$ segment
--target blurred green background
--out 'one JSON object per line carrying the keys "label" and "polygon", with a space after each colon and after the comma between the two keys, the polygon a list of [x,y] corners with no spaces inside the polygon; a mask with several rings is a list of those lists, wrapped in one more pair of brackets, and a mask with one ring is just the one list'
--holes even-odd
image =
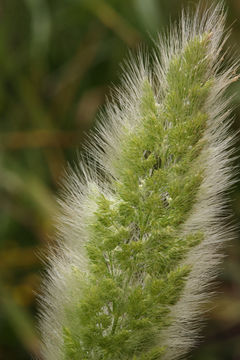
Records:
{"label": "blurred green background", "polygon": [[[168,26],[170,19],[176,19],[184,5],[195,6],[198,1],[164,0],[0,0],[0,7],[0,360],[26,360],[39,355],[39,337],[37,329],[37,309],[36,294],[39,290],[44,265],[38,255],[53,241],[53,216],[56,212],[56,198],[62,173],[68,162],[73,163],[77,158],[77,149],[81,150],[86,131],[94,125],[97,112],[109,91],[109,85],[118,83],[121,71],[119,65],[127,55],[129,49],[135,49],[140,44],[148,44]],[[220,283],[219,294],[213,302],[207,325],[203,331],[204,339],[191,357],[196,360],[240,359],[240,236],[227,247],[227,255],[222,272],[219,277]],[[236,58],[240,56],[240,0],[225,0],[228,11],[227,25],[233,29],[227,45],[234,46]],[[240,128],[240,81],[230,87],[229,96],[233,93],[235,128]],[[240,224],[240,187],[239,182],[231,195],[236,222]]]}

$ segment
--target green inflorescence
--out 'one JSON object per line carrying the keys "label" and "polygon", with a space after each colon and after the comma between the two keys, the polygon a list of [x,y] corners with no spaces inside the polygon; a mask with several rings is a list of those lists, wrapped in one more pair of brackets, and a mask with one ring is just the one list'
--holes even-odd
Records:
{"label": "green inflorescence", "polygon": [[156,103],[153,88],[147,80],[142,84],[142,95],[140,107],[141,118],[134,133],[126,128],[121,144],[122,148],[121,154],[114,165],[119,178],[112,183],[113,193],[111,199],[102,193],[97,196],[97,210],[94,215],[94,220],[89,227],[90,239],[86,244],[86,249],[89,260],[89,274],[83,276],[82,294],[76,309],[66,309],[67,317],[74,320],[75,327],[70,326],[63,328],[65,360],[81,360],[156,360],[161,358],[165,350],[159,343],[159,335],[162,329],[171,324],[170,307],[178,301],[191,268],[182,264],[190,249],[200,243],[204,236],[201,232],[184,234],[181,230],[181,226],[189,215],[196,198],[196,194],[202,181],[203,170],[198,158],[204,144],[202,139],[208,117],[204,105],[214,80],[208,72],[209,65],[208,44],[209,35],[197,36],[188,42],[184,49],[171,60],[167,74],[167,86],[165,95],[160,105]]}

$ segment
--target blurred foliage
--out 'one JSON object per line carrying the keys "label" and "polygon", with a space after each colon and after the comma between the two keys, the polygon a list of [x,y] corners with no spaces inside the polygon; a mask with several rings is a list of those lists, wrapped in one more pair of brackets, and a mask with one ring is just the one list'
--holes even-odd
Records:
{"label": "blurred foliage", "polygon": [[[55,196],[58,191],[60,179],[67,162],[73,163],[77,158],[75,149],[81,150],[86,131],[95,124],[94,120],[99,107],[109,93],[109,84],[118,83],[120,76],[120,64],[127,55],[129,47],[134,50],[140,44],[149,44],[168,26],[170,18],[174,20],[186,3],[193,7],[199,1],[170,0],[0,0],[0,7],[0,152],[0,337],[0,359],[26,360],[39,354],[39,338],[37,330],[36,298],[44,265],[39,256],[52,241],[54,218],[57,209]],[[221,289],[214,301],[202,342],[193,354],[192,359],[240,359],[240,236],[228,246],[224,270],[220,276]],[[232,25],[233,30],[228,43],[236,48],[236,57],[240,56],[240,0],[225,0],[228,11],[228,26]],[[229,95],[235,93],[233,100],[235,107],[235,127],[240,128],[240,84],[238,81],[229,91]],[[236,222],[240,215],[240,187],[239,182],[232,194]]]}

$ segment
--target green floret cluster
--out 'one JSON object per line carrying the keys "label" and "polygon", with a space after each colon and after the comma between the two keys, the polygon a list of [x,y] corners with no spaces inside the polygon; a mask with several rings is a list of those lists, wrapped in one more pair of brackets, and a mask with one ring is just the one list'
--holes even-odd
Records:
{"label": "green floret cluster", "polygon": [[[142,85],[142,96],[140,102],[140,119],[134,131],[125,128],[121,143],[121,152],[114,165],[118,179],[112,181],[112,197],[99,193],[96,198],[97,210],[94,214],[94,219],[88,227],[89,239],[85,246],[89,261],[89,274],[80,274],[80,270],[74,270],[73,274],[82,284],[82,293],[76,308],[66,310],[68,324],[63,330],[65,360],[160,360],[166,349],[161,344],[161,331],[174,321],[170,315],[171,306],[178,302],[192,267],[183,263],[190,249],[200,243],[204,236],[203,232],[188,233],[182,232],[182,227],[189,215],[196,199],[196,195],[203,178],[203,167],[198,157],[204,145],[203,136],[208,118],[205,104],[214,80],[209,70],[211,60],[208,55],[209,35],[201,36],[197,36],[188,42],[183,50],[171,59],[166,77],[167,86],[163,98],[157,104],[152,84],[146,79]],[[74,327],[70,324],[74,318]]]}

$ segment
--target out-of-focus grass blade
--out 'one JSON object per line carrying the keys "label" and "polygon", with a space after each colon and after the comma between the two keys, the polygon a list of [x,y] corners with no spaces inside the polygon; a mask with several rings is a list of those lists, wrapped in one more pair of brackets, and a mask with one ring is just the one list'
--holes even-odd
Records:
{"label": "out-of-focus grass blade", "polygon": [[29,200],[34,205],[36,209],[43,218],[47,220],[52,214],[56,213],[56,204],[53,198],[52,194],[45,184],[39,179],[32,174],[28,174],[23,177],[21,177],[16,173],[10,171],[5,168],[2,172],[0,183],[0,186],[8,192],[14,195],[21,196]]}
{"label": "out-of-focus grass blade", "polygon": [[141,24],[145,26],[146,30],[152,33],[156,33],[164,22],[164,18],[161,15],[160,3],[155,0],[134,0],[134,4],[141,21]]}
{"label": "out-of-focus grass blade", "polygon": [[102,0],[82,0],[82,4],[90,11],[107,27],[111,29],[127,44],[131,47],[136,45],[141,39],[141,35],[132,25],[127,22],[125,18],[122,17],[120,13],[116,11],[113,7],[111,7],[109,3]]}
{"label": "out-of-focus grass blade", "polygon": [[0,305],[2,310],[10,325],[25,348],[29,352],[34,356],[39,356],[39,340],[37,335],[34,329],[34,323],[30,314],[23,308],[17,305],[12,299],[6,288],[4,286],[0,280]]}
{"label": "out-of-focus grass blade", "polygon": [[51,20],[48,6],[48,2],[44,0],[24,0],[29,10],[31,17],[31,50],[35,57],[36,56],[43,55],[47,50],[49,42],[51,26]]}

